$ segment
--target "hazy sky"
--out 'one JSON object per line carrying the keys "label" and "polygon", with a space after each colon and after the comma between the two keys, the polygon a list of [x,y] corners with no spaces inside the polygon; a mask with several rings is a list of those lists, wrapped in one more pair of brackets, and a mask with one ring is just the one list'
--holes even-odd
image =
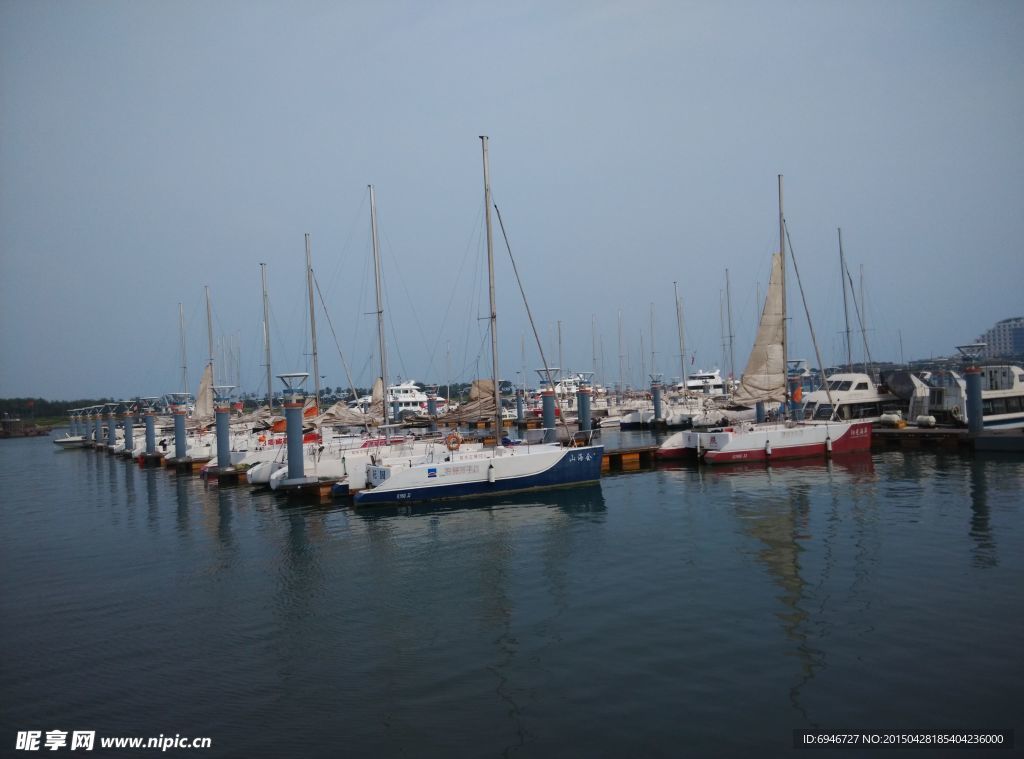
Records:
{"label": "hazy sky", "polygon": [[[566,366],[590,371],[596,341],[598,374],[612,384],[620,374],[619,311],[628,382],[650,368],[652,302],[657,370],[679,375],[673,281],[685,306],[688,364],[723,368],[721,299],[729,268],[737,373],[746,362],[777,233],[776,175],[784,173],[786,217],[825,364],[842,360],[843,315],[836,227],[858,287],[863,276],[868,343],[875,358],[923,357],[948,354],[1001,319],[1024,314],[1024,3],[1018,2],[399,2],[191,2],[2,0],[0,12],[0,396],[76,397],[154,395],[181,389],[178,302],[184,303],[192,391],[208,353],[204,285],[211,287],[215,338],[238,342],[242,386],[255,392],[264,386],[260,261],[268,264],[274,373],[307,370],[309,348],[303,233],[311,234],[313,263],[339,343],[360,385],[370,384],[376,363],[368,184],[376,188],[386,288],[390,375],[444,382],[489,373],[480,134],[490,135],[492,184],[550,364],[558,364],[557,322]],[[506,378],[541,365],[495,219],[501,373]],[[320,372],[330,386],[346,384],[330,325],[318,308]],[[790,268],[791,356],[814,357]]]}

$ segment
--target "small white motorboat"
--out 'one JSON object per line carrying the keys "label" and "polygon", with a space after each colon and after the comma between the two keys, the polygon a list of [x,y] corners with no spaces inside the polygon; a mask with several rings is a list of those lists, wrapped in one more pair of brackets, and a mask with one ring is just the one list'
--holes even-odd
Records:
{"label": "small white motorboat", "polygon": [[69,433],[65,433],[63,437],[56,438],[53,442],[60,449],[80,448],[86,446],[87,442],[86,437],[79,435],[72,435]]}

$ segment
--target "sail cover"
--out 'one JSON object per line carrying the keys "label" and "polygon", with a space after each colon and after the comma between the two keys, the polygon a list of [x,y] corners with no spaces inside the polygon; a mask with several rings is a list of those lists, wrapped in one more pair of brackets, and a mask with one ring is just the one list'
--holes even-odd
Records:
{"label": "sail cover", "polygon": [[752,404],[758,401],[774,401],[783,402],[785,398],[785,367],[783,355],[784,322],[782,280],[782,255],[776,252],[772,258],[771,272],[765,301],[756,338],[738,387],[733,395],[733,401],[743,404]]}

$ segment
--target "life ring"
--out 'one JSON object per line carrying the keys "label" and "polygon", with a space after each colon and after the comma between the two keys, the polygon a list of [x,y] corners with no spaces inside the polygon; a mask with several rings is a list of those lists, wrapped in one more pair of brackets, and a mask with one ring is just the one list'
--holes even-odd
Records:
{"label": "life ring", "polygon": [[452,452],[457,451],[460,447],[462,439],[458,432],[452,432],[445,438],[445,444],[447,449]]}

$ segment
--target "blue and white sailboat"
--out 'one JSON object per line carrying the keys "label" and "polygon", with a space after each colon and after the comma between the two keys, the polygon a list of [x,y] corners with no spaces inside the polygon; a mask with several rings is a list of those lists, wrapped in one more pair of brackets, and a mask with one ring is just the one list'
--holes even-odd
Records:
{"label": "blue and white sailboat", "polygon": [[[439,445],[418,458],[392,459],[367,468],[369,488],[356,494],[355,505],[388,504],[508,494],[514,492],[591,483],[599,480],[604,446],[590,444],[565,447],[558,443],[511,446],[496,445],[482,450],[463,450],[458,435],[450,435],[443,447]],[[490,302],[490,325],[495,426],[495,441],[502,441],[502,413],[498,377],[493,241],[487,136],[482,136],[485,206]]]}

